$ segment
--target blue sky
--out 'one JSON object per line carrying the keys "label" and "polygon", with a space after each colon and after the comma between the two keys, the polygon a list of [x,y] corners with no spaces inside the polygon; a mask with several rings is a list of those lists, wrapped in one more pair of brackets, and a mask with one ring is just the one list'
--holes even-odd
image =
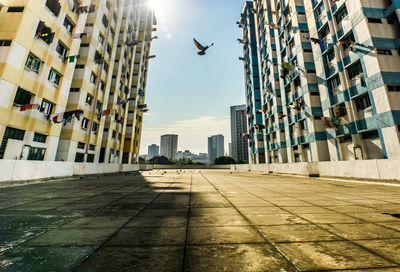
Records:
{"label": "blue sky", "polygon": [[[146,102],[150,110],[145,116],[144,120],[141,147],[141,154],[147,154],[147,146],[154,143],[159,145],[161,134],[178,134],[178,150],[184,150],[188,149],[194,153],[207,152],[207,137],[216,134],[223,134],[225,138],[226,153],[228,143],[230,139],[230,122],[229,117],[231,105],[244,104],[243,65],[237,58],[242,55],[242,48],[236,40],[242,33],[235,23],[240,16],[244,0],[158,0],[160,6],[155,10],[158,22],[156,35],[160,38],[152,42],[151,54],[156,54],[157,58],[150,60],[146,96]],[[204,45],[214,43],[205,56],[199,56],[193,42],[194,37]]]}

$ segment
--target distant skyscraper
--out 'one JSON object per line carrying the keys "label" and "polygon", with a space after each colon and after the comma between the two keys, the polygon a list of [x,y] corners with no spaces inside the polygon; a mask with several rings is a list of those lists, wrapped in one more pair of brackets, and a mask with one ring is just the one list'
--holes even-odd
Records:
{"label": "distant skyscraper", "polygon": [[159,154],[159,146],[155,144],[151,144],[153,145],[149,145],[148,148],[148,155],[149,159],[155,156],[158,156]]}
{"label": "distant skyscraper", "polygon": [[231,151],[230,155],[236,160],[244,160],[248,161],[248,141],[241,136],[242,133],[246,134],[247,133],[246,105],[238,105],[236,106],[231,106],[230,110],[231,118]]}
{"label": "distant skyscraper", "polygon": [[217,134],[219,135],[214,135],[210,137],[208,137],[208,151],[209,161],[210,163],[214,163],[214,162],[217,157],[224,156],[224,136],[221,134]]}
{"label": "distant skyscraper", "polygon": [[164,156],[172,160],[176,160],[177,152],[178,139],[178,135],[168,134],[166,135],[162,135],[161,138],[160,151],[160,155]]}

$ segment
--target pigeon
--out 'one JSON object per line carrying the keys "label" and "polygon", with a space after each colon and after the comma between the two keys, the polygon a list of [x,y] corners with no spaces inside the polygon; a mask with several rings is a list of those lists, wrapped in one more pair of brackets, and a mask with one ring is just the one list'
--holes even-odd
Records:
{"label": "pigeon", "polygon": [[201,56],[206,54],[206,50],[215,44],[212,43],[211,45],[203,47],[205,46],[201,45],[194,37],[193,41],[194,40],[195,45],[200,51],[199,50],[198,55],[202,55]]}

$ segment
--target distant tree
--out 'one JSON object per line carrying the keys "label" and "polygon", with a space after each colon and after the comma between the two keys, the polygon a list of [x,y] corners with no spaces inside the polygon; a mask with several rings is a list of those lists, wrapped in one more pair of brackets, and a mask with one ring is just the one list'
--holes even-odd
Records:
{"label": "distant tree", "polygon": [[248,161],[246,160],[239,160],[234,163],[238,164],[248,164]]}
{"label": "distant tree", "polygon": [[168,157],[162,156],[156,156],[152,158],[149,161],[154,164],[158,164],[167,165],[173,164],[174,163],[167,158]]}
{"label": "distant tree", "polygon": [[188,158],[184,159],[186,158],[182,158],[175,162],[175,164],[182,165],[190,165],[194,164],[192,160]]}
{"label": "distant tree", "polygon": [[235,161],[232,157],[228,156],[221,156],[215,159],[215,164],[234,164],[235,162]]}
{"label": "distant tree", "polygon": [[146,162],[146,161],[143,157],[139,157],[139,163],[142,164]]}

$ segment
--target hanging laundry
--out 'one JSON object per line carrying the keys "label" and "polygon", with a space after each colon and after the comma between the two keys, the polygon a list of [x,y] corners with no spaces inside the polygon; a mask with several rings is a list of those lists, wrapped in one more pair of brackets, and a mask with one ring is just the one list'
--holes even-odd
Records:
{"label": "hanging laundry", "polygon": [[263,109],[264,110],[259,110],[257,111],[265,114],[267,114],[267,110]]}
{"label": "hanging laundry", "polygon": [[293,26],[292,29],[292,30],[294,34],[297,33],[299,28],[297,26]]}
{"label": "hanging laundry", "polygon": [[248,41],[247,40],[243,40],[238,38],[237,41],[242,44],[247,45],[248,43]]}
{"label": "hanging laundry", "polygon": [[75,60],[76,60],[81,56],[79,55],[74,55],[70,56],[67,56],[63,59],[66,60],[68,59],[68,62],[71,63],[75,62]]}
{"label": "hanging laundry", "polygon": [[140,109],[139,111],[143,113],[145,113],[149,111],[149,109]]}
{"label": "hanging laundry", "polygon": [[64,113],[56,113],[58,114],[54,114],[50,116],[51,121],[54,123],[59,123],[63,122],[64,117]]}
{"label": "hanging laundry", "polygon": [[158,36],[153,36],[155,37],[148,37],[144,40],[147,41],[151,41],[155,39],[158,39]]}
{"label": "hanging laundry", "polygon": [[156,57],[156,55],[149,55],[151,56],[147,56],[146,59],[151,59]]}
{"label": "hanging laundry", "polygon": [[132,40],[131,41],[127,41],[126,44],[128,46],[134,46],[138,44],[139,42],[140,41]]}
{"label": "hanging laundry", "polygon": [[288,62],[283,62],[282,66],[283,64],[283,68],[287,69],[291,69],[292,68],[292,64]]}
{"label": "hanging laundry", "polygon": [[319,44],[321,49],[324,50],[325,48],[325,46],[322,40],[316,38],[308,37],[307,38],[308,40],[315,44]]}
{"label": "hanging laundry", "polygon": [[20,111],[23,111],[35,109],[39,109],[40,107],[40,105],[38,104],[30,104],[26,105],[21,105],[20,107]]}
{"label": "hanging laundry", "polygon": [[246,133],[241,133],[240,136],[244,139],[250,139],[250,135]]}
{"label": "hanging laundry", "polygon": [[136,99],[134,98],[129,98],[122,100],[118,102],[117,103],[118,106],[123,105],[130,101],[134,101]]}
{"label": "hanging laundry", "polygon": [[274,24],[273,22],[269,22],[269,27],[272,29],[280,29],[280,27],[279,26]]}
{"label": "hanging laundry", "polygon": [[71,36],[75,39],[81,38],[80,39],[87,36],[87,33],[75,33]]}
{"label": "hanging laundry", "polygon": [[330,129],[335,127],[336,126],[332,123],[330,118],[328,117],[321,117],[321,119],[323,123],[324,128],[326,129]]}
{"label": "hanging laundry", "polygon": [[147,104],[142,104],[137,106],[138,109],[142,109],[147,108]]}
{"label": "hanging laundry", "polygon": [[265,125],[261,124],[256,124],[255,123],[254,128],[260,130],[265,129]]}
{"label": "hanging laundry", "polygon": [[76,13],[80,14],[81,13],[90,13],[95,12],[98,6],[96,3],[95,5],[85,6],[81,6],[77,8]]}
{"label": "hanging laundry", "polygon": [[138,95],[143,97],[145,94],[146,93],[142,90],[139,90],[138,93]]}
{"label": "hanging laundry", "polygon": [[240,29],[241,28],[243,27],[243,23],[238,21],[236,23]]}

